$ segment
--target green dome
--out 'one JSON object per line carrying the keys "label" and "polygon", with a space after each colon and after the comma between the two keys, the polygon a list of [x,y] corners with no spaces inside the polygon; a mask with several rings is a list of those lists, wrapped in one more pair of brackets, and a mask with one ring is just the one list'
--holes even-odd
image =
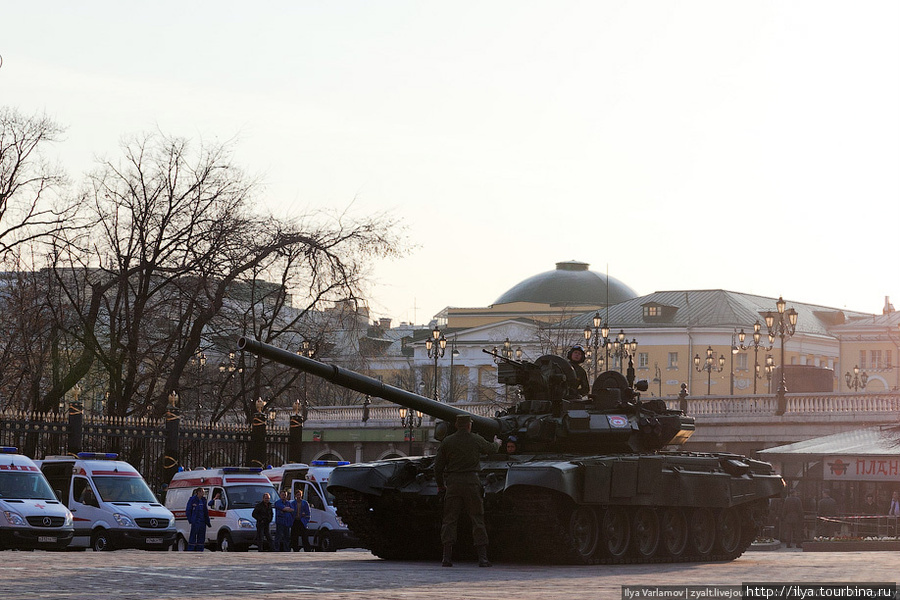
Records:
{"label": "green dome", "polygon": [[574,261],[556,263],[556,269],[538,274],[524,280],[511,288],[499,297],[493,304],[520,302],[528,302],[555,305],[561,304],[584,305],[611,305],[635,298],[639,295],[631,288],[614,278],[589,270],[589,263]]}

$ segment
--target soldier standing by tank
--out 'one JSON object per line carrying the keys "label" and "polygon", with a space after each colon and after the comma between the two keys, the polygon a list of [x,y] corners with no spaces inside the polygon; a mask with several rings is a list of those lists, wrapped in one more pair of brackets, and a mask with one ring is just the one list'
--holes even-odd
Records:
{"label": "soldier standing by tank", "polygon": [[480,436],[471,432],[473,421],[469,415],[459,415],[455,422],[457,431],[444,439],[439,447],[434,463],[435,476],[439,491],[445,491],[441,539],[443,546],[442,567],[452,567],[452,550],[457,538],[457,531],[460,514],[464,507],[473,525],[473,539],[480,567],[492,567],[487,557],[488,538],[484,520],[484,512],[482,498],[483,490],[479,476],[481,455],[496,453],[499,449],[499,444],[489,442]]}
{"label": "soldier standing by tank", "polygon": [[799,547],[803,537],[803,530],[804,514],[803,505],[798,490],[794,489],[784,501],[782,508],[782,535],[785,536],[788,549],[794,546]]}

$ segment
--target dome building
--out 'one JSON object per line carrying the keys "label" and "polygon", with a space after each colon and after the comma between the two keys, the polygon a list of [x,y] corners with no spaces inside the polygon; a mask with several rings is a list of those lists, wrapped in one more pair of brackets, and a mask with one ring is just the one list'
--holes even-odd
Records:
{"label": "dome building", "polygon": [[511,319],[526,318],[544,322],[555,321],[636,298],[639,294],[622,282],[605,274],[589,270],[589,263],[572,260],[556,263],[556,268],[527,278],[500,295],[492,305],[482,308],[462,308],[448,307],[437,315],[438,322],[451,328],[465,328],[485,325]]}

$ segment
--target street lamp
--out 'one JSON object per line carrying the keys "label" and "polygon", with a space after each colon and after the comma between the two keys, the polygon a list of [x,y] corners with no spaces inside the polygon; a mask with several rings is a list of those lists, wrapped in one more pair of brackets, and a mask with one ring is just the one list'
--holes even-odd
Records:
{"label": "street lamp", "polygon": [[409,443],[408,455],[411,456],[413,453],[414,429],[421,426],[423,418],[423,413],[420,411],[414,411],[406,407],[400,407],[399,410],[401,424],[405,429],[405,436]]}
{"label": "street lamp", "polygon": [[846,383],[848,388],[858,392],[861,389],[865,389],[868,381],[868,376],[866,372],[860,373],[860,369],[858,365],[854,367],[852,377],[850,372],[845,373],[845,377]]}
{"label": "street lamp", "polygon": [[777,312],[768,311],[763,314],[771,338],[779,337],[781,341],[781,379],[776,393],[777,401],[776,415],[783,415],[786,410],[786,391],[784,347],[786,337],[789,338],[795,334],[798,314],[794,307],[786,310],[786,302],[780,296],[776,304]]}
{"label": "street lamp", "polygon": [[747,350],[751,348],[754,350],[754,358],[753,395],[757,394],[757,379],[761,378],[758,360],[758,353],[760,349],[769,352],[774,346],[774,333],[769,333],[768,337],[769,345],[767,346],[761,343],[761,326],[758,319],[753,326],[752,342],[745,347],[744,342],[746,335],[742,327],[738,336],[740,343],[740,350]]}
{"label": "street lamp", "polygon": [[707,371],[708,375],[708,388],[707,395],[711,395],[711,374],[713,371],[720,372],[724,370],[725,360],[724,355],[721,354],[717,362],[713,350],[710,345],[706,352],[706,357],[702,365],[700,355],[696,354],[693,360],[697,372]]}
{"label": "street lamp", "polygon": [[451,350],[449,384],[449,395],[448,402],[455,402],[454,377],[454,359],[460,355],[460,353],[456,346],[456,337],[455,335],[451,343]]}
{"label": "street lamp", "polygon": [[[309,358],[313,358],[316,354],[316,349],[309,341],[304,339],[301,343],[301,348],[296,354]],[[303,398],[302,402],[305,408],[309,405],[308,392],[308,375],[305,370],[303,373]]]}
{"label": "street lamp", "polygon": [[734,359],[735,355],[739,352],[739,350],[735,342],[735,338],[736,330],[733,329],[732,337],[731,341],[730,374],[730,395],[733,396],[734,394],[734,381],[735,377],[734,368]]}
{"label": "street lamp", "polygon": [[447,343],[447,341],[442,332],[441,332],[436,325],[432,332],[432,338],[426,339],[426,347],[428,358],[434,360],[434,384],[433,397],[435,401],[440,402],[440,392],[438,382],[438,359],[444,356]]}
{"label": "street lamp", "polygon": [[607,346],[609,341],[606,337],[609,331],[607,327],[601,327],[602,321],[598,311],[593,318],[593,329],[586,326],[583,332],[586,344],[591,352],[592,362],[592,370],[591,377],[596,378],[598,374],[598,362],[600,367],[604,366],[604,359],[599,357],[599,349]]}
{"label": "street lamp", "polygon": [[774,370],[774,359],[772,355],[768,354],[765,361],[765,375],[767,382],[767,393],[771,393],[771,381],[773,376]]}
{"label": "street lamp", "polygon": [[195,356],[191,357],[190,362],[191,366],[197,368],[197,403],[195,409],[195,420],[200,421],[202,414],[203,388],[203,372],[205,365],[207,362],[207,358],[204,352],[200,351]]}
{"label": "street lamp", "polygon": [[[618,370],[622,374],[624,359],[628,356],[634,357],[638,343],[634,337],[631,342],[627,342],[627,337],[623,330],[620,330],[616,337],[611,343],[613,349],[611,353],[612,357],[616,359],[618,363]],[[611,355],[607,348],[607,358]]]}

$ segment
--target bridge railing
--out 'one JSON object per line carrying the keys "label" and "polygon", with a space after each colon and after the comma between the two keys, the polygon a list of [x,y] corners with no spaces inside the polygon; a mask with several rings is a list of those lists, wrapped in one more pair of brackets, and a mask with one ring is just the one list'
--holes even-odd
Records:
{"label": "bridge railing", "polygon": [[[895,413],[900,410],[900,392],[888,392],[886,393],[847,393],[787,394],[785,415],[823,416],[840,413],[868,414],[873,415]],[[712,416],[723,417],[747,415],[776,416],[777,400],[774,395],[758,395],[734,397],[710,396],[686,397],[686,414],[693,416]],[[670,409],[680,409],[682,404],[681,398],[663,398]]]}
{"label": "bridge railing", "polygon": [[[785,415],[824,416],[838,414],[879,415],[900,413],[900,392],[880,393],[841,393],[787,394]],[[745,416],[775,417],[778,405],[775,395],[751,395],[747,396],[690,396],[685,399],[687,415],[728,418]],[[310,407],[308,414],[309,420],[327,424],[332,423],[362,422],[364,409],[361,405],[348,406]],[[380,424],[389,424],[399,420],[398,405],[371,405],[368,410],[369,421]],[[454,403],[453,406],[481,416],[492,417],[503,407],[495,403]],[[662,398],[670,409],[680,409],[683,401],[677,397]],[[424,422],[429,422],[430,418],[426,417]]]}

